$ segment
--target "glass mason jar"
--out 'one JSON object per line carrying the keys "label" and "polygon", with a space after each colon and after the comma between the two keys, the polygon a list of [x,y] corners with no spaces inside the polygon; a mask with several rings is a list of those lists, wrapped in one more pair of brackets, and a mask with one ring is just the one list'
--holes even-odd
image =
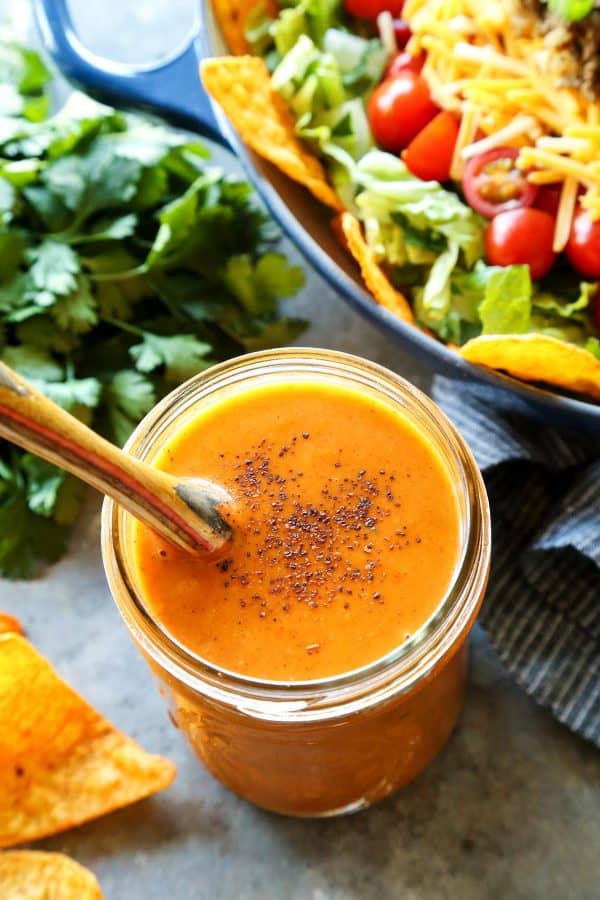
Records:
{"label": "glass mason jar", "polygon": [[454,728],[462,706],[465,682],[467,639],[483,597],[489,570],[490,548],[489,510],[483,481],[470,451],[451,423],[426,396],[398,376],[373,363],[345,354],[313,349],[289,349],[254,353],[215,367],[185,383],[157,405],[138,426],[125,449],[147,462],[201,409],[244,389],[276,383],[302,382],[339,384],[373,395],[403,412],[427,437],[447,467],[454,485],[459,506],[461,546],[451,584],[433,616],[407,641],[382,658],[356,670],[325,679],[297,682],[260,680],[225,671],[193,654],[171,636],[147,608],[133,564],[131,517],[107,498],[102,517],[102,552],[109,585],[127,627],[154,674],[174,722],[184,732],[201,761],[224,785],[255,804],[287,815],[320,816],[348,813],[369,806],[414,779],[438,754]]}

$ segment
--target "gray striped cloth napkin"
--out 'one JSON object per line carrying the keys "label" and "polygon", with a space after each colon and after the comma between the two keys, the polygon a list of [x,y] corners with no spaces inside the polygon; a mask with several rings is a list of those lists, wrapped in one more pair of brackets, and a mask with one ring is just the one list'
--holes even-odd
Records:
{"label": "gray striped cloth napkin", "polygon": [[498,395],[483,387],[436,377],[432,395],[467,440],[484,475],[492,513],[492,567],[490,583],[479,620],[515,681],[561,722],[600,748],[600,439],[561,431],[534,422],[513,408],[497,409]]}

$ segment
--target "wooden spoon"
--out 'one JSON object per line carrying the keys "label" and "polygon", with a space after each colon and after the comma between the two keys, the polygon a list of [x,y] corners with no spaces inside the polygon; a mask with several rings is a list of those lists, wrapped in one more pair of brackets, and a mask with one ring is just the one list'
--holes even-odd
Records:
{"label": "wooden spoon", "polygon": [[69,471],[101,492],[110,496],[134,516],[148,525],[171,542],[190,552],[219,550],[232,536],[231,529],[219,509],[231,499],[224,489],[204,479],[181,479],[167,474],[127,454],[101,437],[54,403],[4,364],[0,362],[0,436]]}

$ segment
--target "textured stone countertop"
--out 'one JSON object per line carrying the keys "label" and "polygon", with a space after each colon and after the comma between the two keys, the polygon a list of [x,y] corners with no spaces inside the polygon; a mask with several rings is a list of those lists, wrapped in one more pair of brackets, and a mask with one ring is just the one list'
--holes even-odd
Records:
{"label": "textured stone countertop", "polygon": [[[514,685],[480,630],[475,629],[465,710],[457,731],[442,754],[413,785],[373,809],[348,818],[316,821],[292,820],[261,812],[227,792],[199,766],[180,733],[171,727],[148,670],[131,643],[108,592],[100,565],[98,505],[92,499],[67,557],[35,583],[0,583],[0,607],[17,614],[25,623],[30,639],[48,656],[61,674],[115,723],[150,750],[168,755],[178,766],[178,778],[167,792],[36,846],[65,851],[96,872],[108,900],[408,900],[591,900],[600,896],[600,770],[598,753],[554,721]],[[147,0],[143,5],[102,0],[73,0],[84,38],[97,51],[138,61],[182,37],[191,13],[187,0]],[[351,311],[313,276],[296,306],[315,320],[302,342],[360,353],[388,365],[427,389],[428,374]]]}

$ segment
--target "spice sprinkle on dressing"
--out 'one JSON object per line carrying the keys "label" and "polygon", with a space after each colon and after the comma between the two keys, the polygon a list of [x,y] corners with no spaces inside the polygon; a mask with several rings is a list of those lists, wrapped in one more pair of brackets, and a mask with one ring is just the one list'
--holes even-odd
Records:
{"label": "spice sprinkle on dressing", "polygon": [[272,680],[297,681],[341,675],[378,659],[400,645],[429,619],[444,597],[456,567],[460,540],[458,503],[450,475],[437,449],[399,412],[376,397],[340,385],[306,381],[243,389],[194,415],[161,450],[152,463],[181,477],[207,476],[227,489],[235,499],[231,522],[236,537],[221,558],[198,558],[173,548],[145,526],[136,523],[134,532],[136,573],[150,611],[179,642],[215,666],[248,676]]}

